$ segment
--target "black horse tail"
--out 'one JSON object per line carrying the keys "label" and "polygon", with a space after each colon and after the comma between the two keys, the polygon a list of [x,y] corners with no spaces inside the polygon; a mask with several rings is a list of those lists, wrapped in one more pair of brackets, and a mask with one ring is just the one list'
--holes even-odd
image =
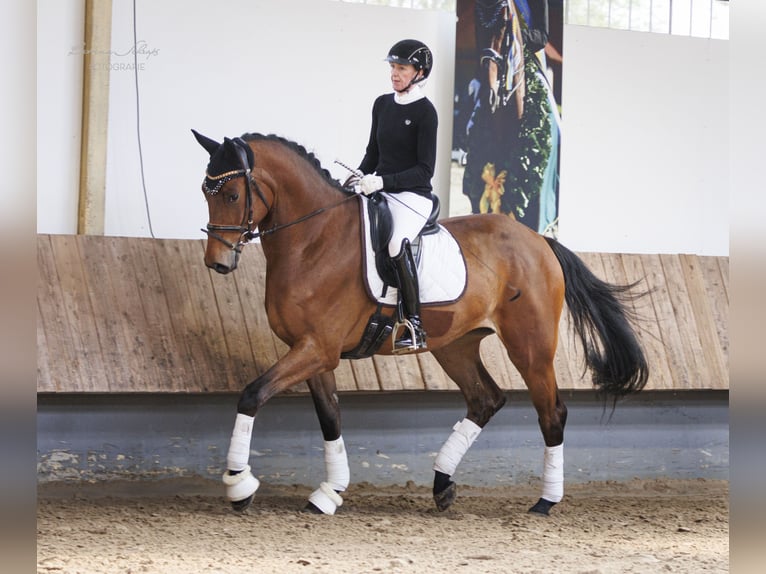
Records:
{"label": "black horse tail", "polygon": [[565,300],[569,310],[575,332],[583,346],[586,364],[584,370],[591,369],[594,387],[605,397],[610,396],[616,400],[626,395],[640,391],[648,381],[649,371],[644,352],[638,340],[631,322],[635,317],[628,304],[633,300],[648,293],[644,292],[633,293],[636,283],[625,285],[616,285],[604,282],[594,275],[577,255],[553,239],[545,237],[563,269],[565,284]]}

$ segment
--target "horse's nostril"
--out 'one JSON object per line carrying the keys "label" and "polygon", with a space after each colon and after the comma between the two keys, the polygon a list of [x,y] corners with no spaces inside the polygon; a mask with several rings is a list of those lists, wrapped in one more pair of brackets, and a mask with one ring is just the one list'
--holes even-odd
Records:
{"label": "horse's nostril", "polygon": [[215,270],[217,272],[221,274],[228,274],[231,270],[232,272],[232,268],[226,265],[220,263],[216,263],[212,265],[211,264],[211,268]]}
{"label": "horse's nostril", "polygon": [[222,253],[218,253],[206,254],[204,261],[206,266],[220,274],[226,275],[232,272],[237,268],[238,260],[238,254],[231,252],[226,252]]}

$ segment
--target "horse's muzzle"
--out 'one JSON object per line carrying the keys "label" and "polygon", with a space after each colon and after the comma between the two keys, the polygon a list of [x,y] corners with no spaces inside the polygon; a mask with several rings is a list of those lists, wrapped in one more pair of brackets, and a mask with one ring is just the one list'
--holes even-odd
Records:
{"label": "horse's muzzle", "polygon": [[221,274],[228,274],[236,269],[236,265],[232,266],[228,266],[220,263],[215,263],[207,266]]}
{"label": "horse's muzzle", "polygon": [[207,267],[219,273],[224,275],[232,272],[236,269],[238,264],[239,254],[234,251],[224,253],[220,253],[216,256],[212,257],[205,256],[205,263]]}

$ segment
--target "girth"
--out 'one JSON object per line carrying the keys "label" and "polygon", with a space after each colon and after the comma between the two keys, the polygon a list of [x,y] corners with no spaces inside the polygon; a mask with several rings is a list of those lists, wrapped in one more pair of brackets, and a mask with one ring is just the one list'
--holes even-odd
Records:
{"label": "girth", "polygon": [[382,313],[382,304],[378,304],[376,310],[369,318],[363,334],[359,342],[355,348],[347,352],[341,353],[341,359],[356,359],[367,358],[375,354],[385,340],[390,339],[396,320],[391,316],[387,316]]}

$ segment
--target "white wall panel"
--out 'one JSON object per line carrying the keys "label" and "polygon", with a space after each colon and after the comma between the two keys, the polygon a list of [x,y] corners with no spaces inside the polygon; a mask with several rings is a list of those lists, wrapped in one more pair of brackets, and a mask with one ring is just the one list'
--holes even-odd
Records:
{"label": "white wall panel", "polygon": [[[208,220],[200,185],[208,157],[189,132],[193,128],[217,140],[250,132],[275,133],[298,142],[318,156],[323,165],[342,181],[348,174],[332,162],[336,158],[355,167],[361,160],[367,140],[374,97],[390,90],[388,64],[382,61],[392,43],[414,35],[433,47],[436,62],[432,83],[425,88],[439,110],[441,125],[437,186],[448,186],[454,47],[454,15],[311,0],[277,1],[230,0],[195,4],[191,10],[188,3],[138,1],[137,38],[147,54],[139,54],[140,115],[144,170],[154,232],[157,237],[200,238],[199,228]],[[106,233],[116,235],[148,235],[140,177],[136,132],[135,77],[132,56],[119,59],[129,65],[112,71]],[[133,42],[131,1],[114,0],[113,48],[130,47]]]}
{"label": "white wall panel", "polygon": [[41,233],[72,234],[77,233],[77,221],[81,135],[83,71],[84,5],[83,0],[37,0],[37,140],[38,155],[36,167],[39,186],[37,206],[37,230]]}
{"label": "white wall panel", "polygon": [[[155,237],[195,238],[208,216],[199,186],[208,157],[191,136],[191,127],[217,139],[253,131],[277,133],[306,145],[339,180],[347,175],[331,162],[336,158],[355,166],[360,161],[368,134],[371,103],[377,95],[390,89],[384,55],[391,44],[404,37],[419,37],[434,49],[436,65],[426,91],[439,110],[440,126],[436,186],[443,198],[448,194],[452,119],[454,14],[372,6],[322,0],[224,0],[219,2],[137,1],[138,78],[144,170]],[[568,26],[564,34],[563,122],[560,238],[574,250],[606,252],[728,254],[728,42]],[[79,141],[79,99],[83,73],[68,54],[74,40],[82,37],[82,3],[40,0],[38,18],[38,124],[62,155],[37,163],[49,183],[38,189],[38,233],[75,232]],[[149,236],[141,179],[136,130],[136,89],[133,65],[133,0],[113,0],[112,62],[107,187],[106,232],[111,235]]]}
{"label": "white wall panel", "polygon": [[728,42],[685,37],[569,26],[565,30],[562,166],[560,202],[560,239],[575,250],[604,252],[728,254],[729,123]]}

